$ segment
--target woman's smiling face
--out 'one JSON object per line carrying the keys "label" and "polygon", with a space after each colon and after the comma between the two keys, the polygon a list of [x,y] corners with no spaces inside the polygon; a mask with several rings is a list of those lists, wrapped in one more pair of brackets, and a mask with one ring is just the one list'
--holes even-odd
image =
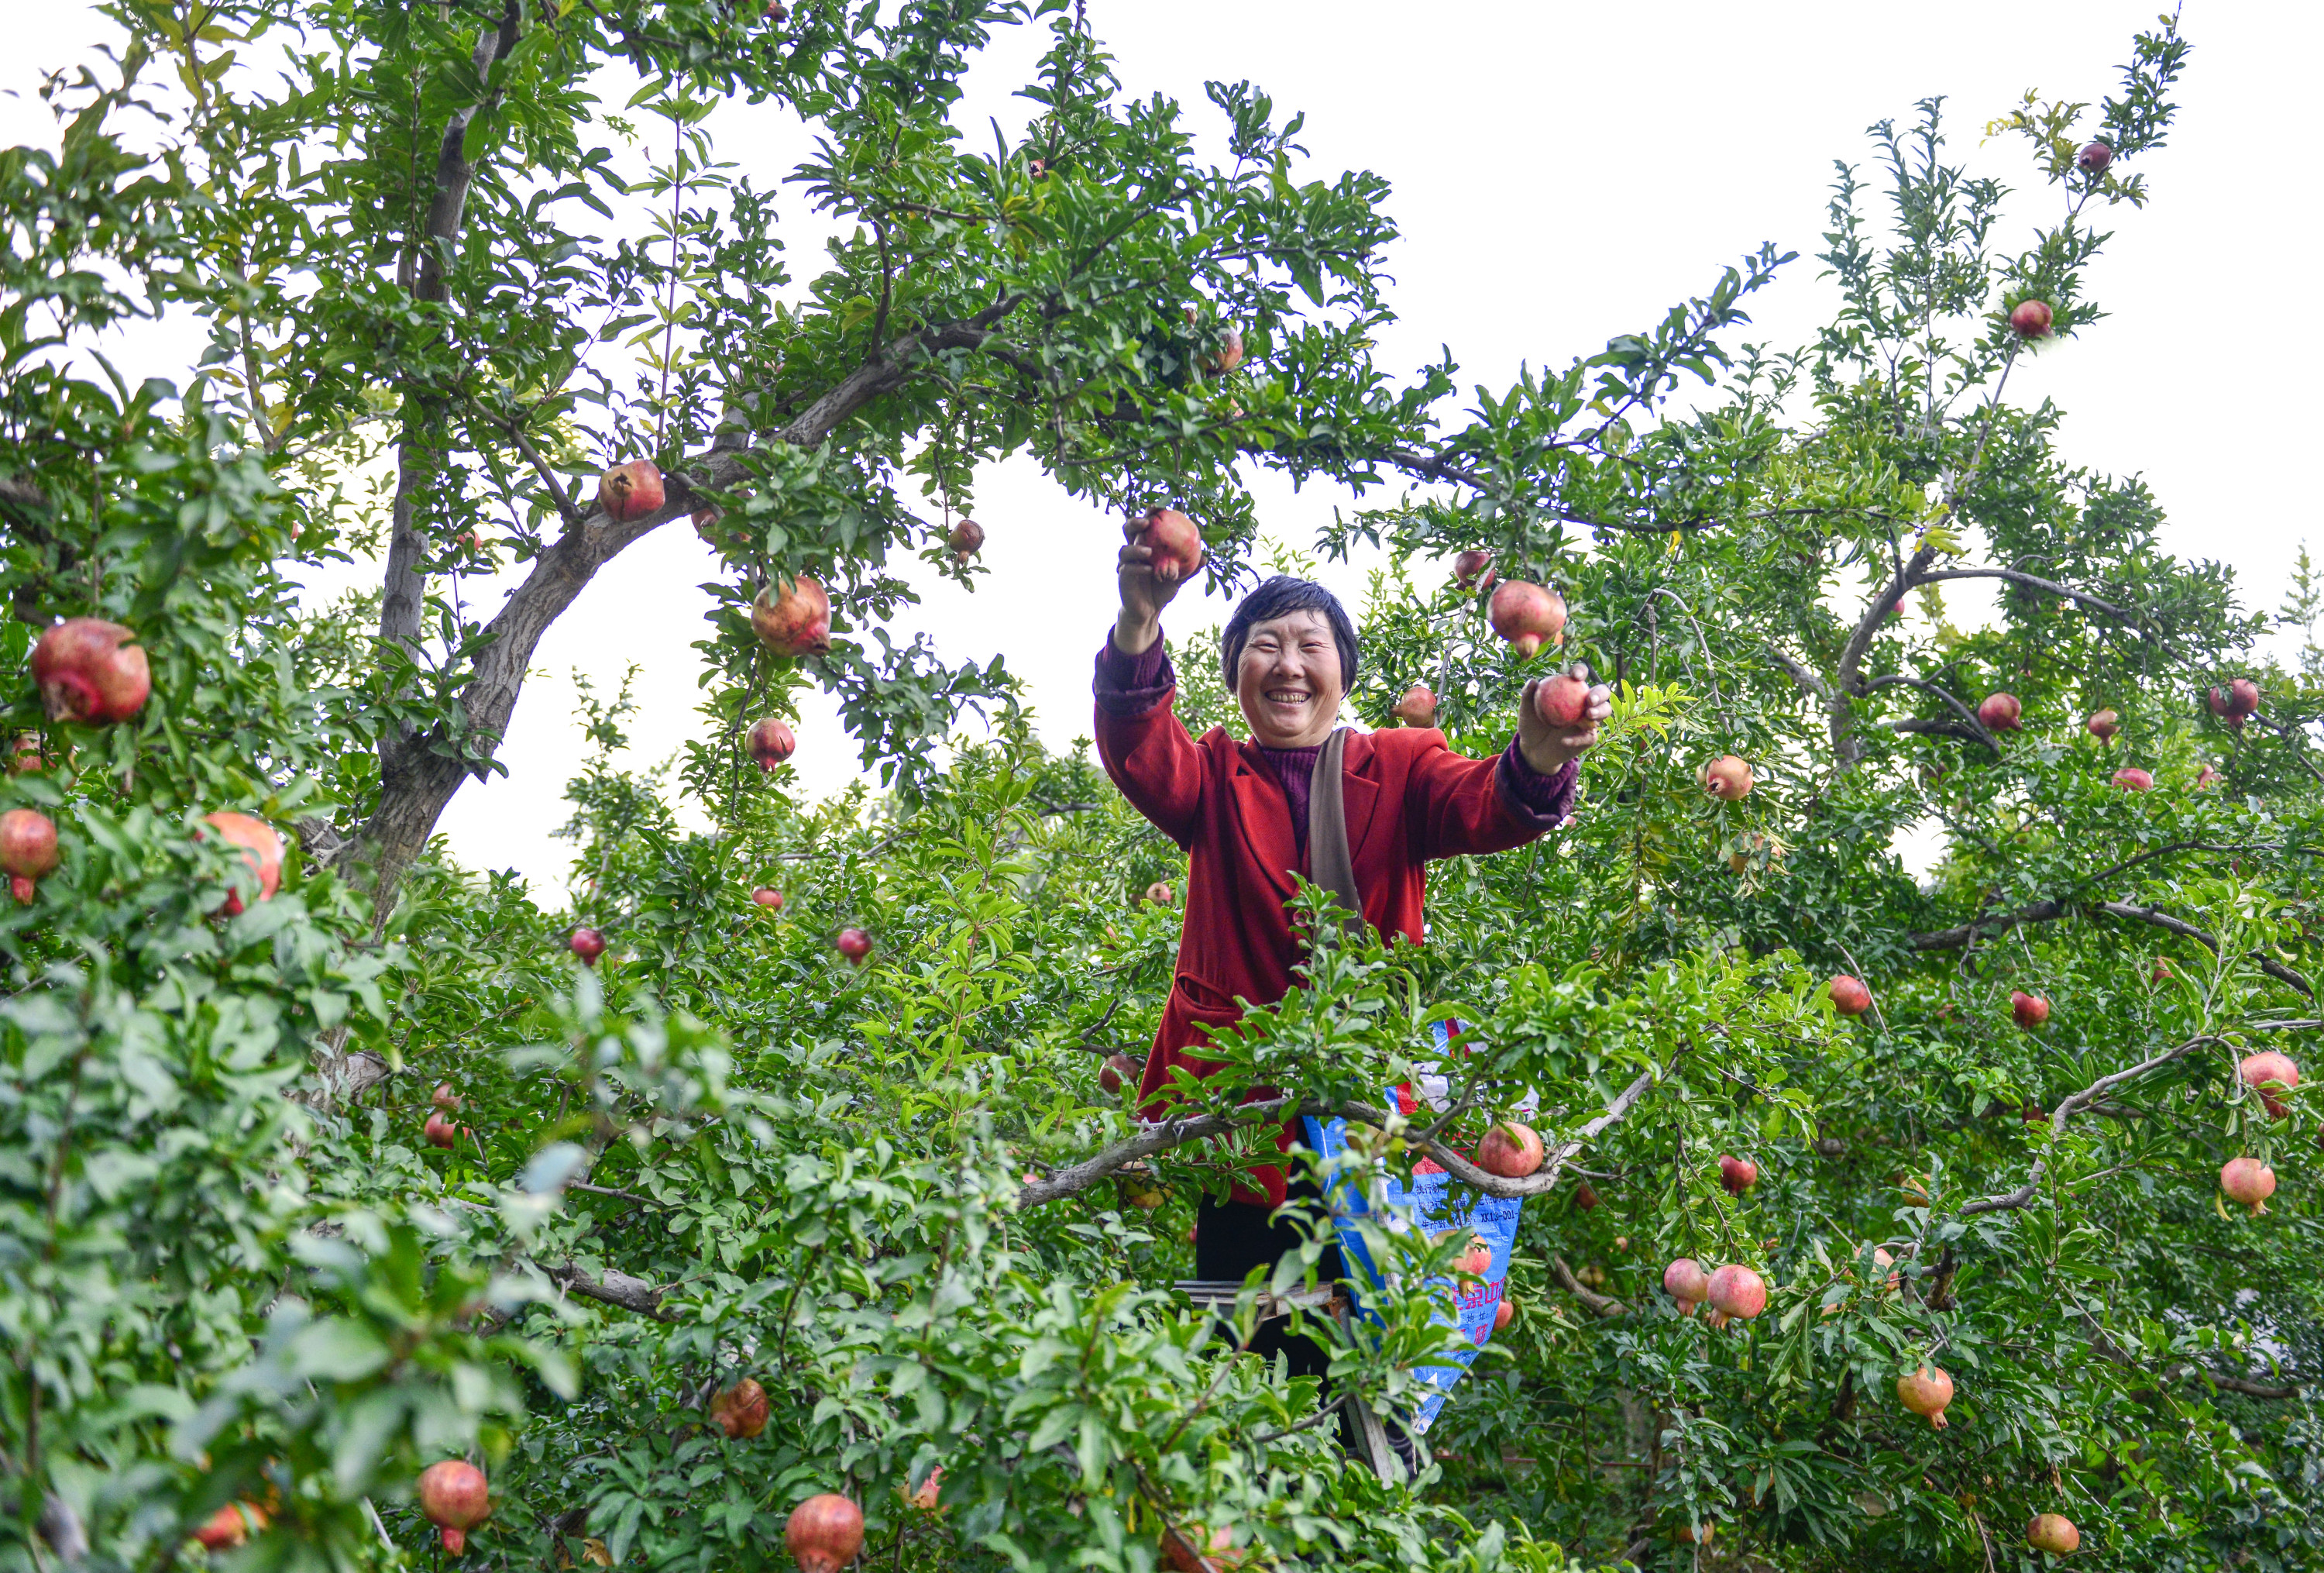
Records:
{"label": "woman's smiling face", "polygon": [[1321,611],[1303,610],[1253,625],[1240,652],[1237,670],[1237,699],[1257,744],[1272,748],[1316,747],[1327,739],[1334,726],[1342,693],[1339,649],[1327,619]]}

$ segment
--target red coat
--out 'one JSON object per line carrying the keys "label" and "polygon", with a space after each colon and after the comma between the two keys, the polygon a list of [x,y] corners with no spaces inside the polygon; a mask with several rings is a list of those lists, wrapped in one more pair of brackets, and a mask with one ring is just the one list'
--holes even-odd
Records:
{"label": "red coat", "polygon": [[[1152,1119],[1167,1112],[1157,1092],[1177,1065],[1203,1077],[1220,1068],[1196,1052],[1208,1040],[1201,1026],[1224,1027],[1240,1017],[1237,998],[1269,1004],[1288,992],[1302,952],[1284,904],[1296,892],[1292,874],[1309,874],[1284,792],[1256,745],[1235,741],[1221,727],[1192,739],[1174,712],[1175,691],[1144,715],[1130,718],[1098,708],[1095,736],[1101,760],[1128,800],[1190,856],[1190,866],[1175,984],[1141,1078],[1141,1113]],[[1353,733],[1345,744],[1343,798],[1351,857],[1368,921],[1385,938],[1419,944],[1424,939],[1425,865],[1430,859],[1506,850],[1535,839],[1563,814],[1539,814],[1519,802],[1499,775],[1500,760],[1472,760],[1452,752],[1437,729]],[[1254,1173],[1268,1205],[1283,1204],[1286,1181],[1280,1168]],[[1287,1152],[1300,1127],[1296,1120],[1286,1124],[1277,1147]],[[1237,1189],[1239,1200],[1259,1201],[1258,1190]],[[1250,1099],[1274,1096],[1261,1087]]]}

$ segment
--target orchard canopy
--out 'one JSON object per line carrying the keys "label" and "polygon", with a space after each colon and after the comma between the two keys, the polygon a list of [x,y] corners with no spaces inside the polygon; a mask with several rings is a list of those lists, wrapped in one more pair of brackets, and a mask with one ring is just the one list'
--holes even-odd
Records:
{"label": "orchard canopy", "polygon": [[[2045,1568],[2289,1570],[2324,1559],[2319,1105],[2297,1080],[2319,1036],[2324,581],[2258,606],[2224,568],[2162,551],[2164,497],[2079,466],[2011,369],[2081,336],[2141,330],[2102,311],[2109,217],[2140,203],[2189,49],[2170,19],[2131,40],[2104,101],[1973,106],[2015,189],[1964,171],[1933,97],[1845,154],[1812,257],[1769,246],[1606,347],[1516,346],[1536,372],[1499,391],[1375,360],[1395,204],[1379,177],[1314,170],[1263,90],[1214,82],[1207,107],[1124,95],[1105,47],[1067,0],[111,0],[108,66],[50,80],[60,147],[0,153],[0,479],[12,711],[0,1023],[0,1553],[12,1569],[300,1568],[789,1568],[793,1509],[825,1493],[857,1504],[869,1568],[1040,1569],[1263,1568],[2015,1569]],[[917,630],[908,563],[973,584],[976,485],[1004,458],[1038,463],[1096,532],[1163,504],[1197,522],[1215,590],[1255,578],[1254,477],[1337,488],[1336,524],[1305,551],[1379,560],[1349,719],[1377,727],[1416,682],[1462,753],[1500,749],[1526,680],[1582,660],[1617,693],[1572,819],[1527,850],[1436,865],[1425,948],[1318,937],[1303,988],[1217,1045],[1229,1068],[1152,1128],[1100,1083],[1107,1054],[1143,1055],[1172,978],[1183,863],[1077,750],[1041,743],[1004,663],[962,664]],[[1517,1306],[1426,1439],[1418,1479],[1381,1478],[1345,1457],[1312,1382],[1265,1368],[1181,1295],[1194,1205],[1261,1155],[1287,1110],[1348,1117],[1357,1180],[1433,1161],[1479,1189],[1529,1198],[1508,1288]],[[454,793],[491,774],[541,634],[647,531],[692,522],[726,565],[705,592],[702,722],[673,776],[621,771],[624,700],[591,701],[601,760],[571,784],[576,904],[554,911],[430,839]],[[1395,1414],[1446,1343],[1437,1290],[1465,1243],[1380,1235],[1395,1280],[1354,1329],[1301,1312],[1333,1353],[1333,1397]],[[819,803],[750,731],[834,694],[870,779]],[[1563,644],[1522,659],[1448,568],[1464,550],[1569,603]],[[1027,29],[1046,43],[1017,138],[959,112],[989,42]],[[1752,345],[1752,294],[1824,273],[1840,305],[1812,343]],[[1443,1111],[1387,1109],[1452,1015],[1476,1025]],[[754,636],[752,607],[810,578],[829,594],[829,644]],[[1765,1310],[1709,1315],[1664,1288],[1674,1261],[1758,1275]],[[1512,1180],[1470,1160],[1529,1089],[1548,1160]],[[777,116],[813,151],[796,169],[740,166],[718,142]],[[1180,646],[1189,724],[1240,726],[1208,650]],[[801,1567],[848,1553],[828,1502],[799,1517]],[[297,587],[357,564],[374,588],[331,605]],[[458,591],[483,570],[514,575],[497,606]]]}

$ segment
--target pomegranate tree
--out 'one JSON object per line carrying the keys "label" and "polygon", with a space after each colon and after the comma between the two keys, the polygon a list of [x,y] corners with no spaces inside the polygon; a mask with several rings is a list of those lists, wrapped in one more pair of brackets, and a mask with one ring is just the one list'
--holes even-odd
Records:
{"label": "pomegranate tree", "polygon": [[755,904],[772,911],[779,911],[785,903],[785,898],[780,891],[770,887],[761,886],[752,890],[751,899]]}
{"label": "pomegranate tree", "polygon": [[567,940],[567,949],[586,966],[594,967],[605,948],[605,941],[602,934],[593,928],[580,927],[572,930]]}
{"label": "pomegranate tree", "polygon": [[0,814],[0,867],[14,879],[34,882],[52,872],[60,863],[57,829],[52,820],[36,810],[18,807]]}
{"label": "pomegranate tree", "polygon": [[2032,339],[2049,337],[2052,329],[2053,313],[2048,303],[2038,300],[2029,300],[2020,303],[2012,310],[2008,319],[2010,328],[2022,338]]}
{"label": "pomegranate tree", "polygon": [[1148,564],[1158,578],[1175,582],[1190,578],[1200,568],[1205,556],[1201,533],[1188,515],[1172,508],[1157,506],[1148,510],[1138,534],[1139,542],[1152,552]]}
{"label": "pomegranate tree", "polygon": [[662,473],[652,461],[639,459],[614,466],[603,473],[596,497],[598,508],[617,523],[629,523],[650,518],[665,505],[665,486]]}
{"label": "pomegranate tree", "polygon": [[1755,785],[1754,774],[1748,763],[1738,756],[1730,754],[1719,757],[1704,767],[1702,779],[1705,790],[1712,796],[1727,801],[1737,801],[1749,795]]}
{"label": "pomegranate tree", "polygon": [[1953,1398],[1954,1389],[1951,1378],[1940,1367],[1928,1364],[1921,1366],[1912,1374],[1899,1378],[1896,1386],[1899,1401],[1909,1410],[1928,1419],[1933,1428],[1941,1430],[1949,1428],[1943,1412]]}
{"label": "pomegranate tree", "polygon": [[2086,730],[2103,742],[2108,741],[2120,731],[2118,713],[2111,708],[2094,712],[2086,722]]}
{"label": "pomegranate tree", "polygon": [[1496,634],[1511,643],[1520,659],[1531,659],[1545,643],[1554,647],[1561,643],[1568,615],[1567,605],[1558,592],[1527,581],[1512,579],[1502,583],[1492,594],[1488,606],[1490,624]]}
{"label": "pomegranate tree", "polygon": [[2014,990],[2010,997],[2013,1018],[2018,1028],[2031,1030],[2044,1023],[2050,1015],[2050,1004],[2044,997]]}
{"label": "pomegranate tree", "polygon": [[1710,1298],[1710,1276],[1694,1258],[1682,1257],[1673,1261],[1666,1268],[1663,1276],[1663,1286],[1677,1303],[1682,1315],[1690,1315]]}
{"label": "pomegranate tree", "polygon": [[[2035,1550],[2061,1556],[2071,1554],[2079,1549],[2080,1537],[2077,1527],[2064,1516],[2054,1513],[2042,1513],[2029,1522],[2025,1532],[2026,1542]],[[2104,144],[2092,144],[2102,149]]]}
{"label": "pomegranate tree", "polygon": [[1870,1006],[1872,997],[1868,989],[1862,981],[1851,976],[1839,975],[1830,980],[1827,992],[1834,1010],[1840,1014],[1851,1017],[1862,1015]]}
{"label": "pomegranate tree", "polygon": [[1415,683],[1399,699],[1393,708],[1393,715],[1403,725],[1415,727],[1430,727],[1434,726],[1437,703],[1434,695],[1425,685]]}
{"label": "pomegranate tree", "polygon": [[1767,1301],[1767,1289],[1761,1275],[1747,1266],[1728,1263],[1709,1274],[1707,1298],[1715,1311],[1725,1317],[1741,1319],[1754,1319],[1765,1310]]}
{"label": "pomegranate tree", "polygon": [[1492,567],[1494,553],[1489,551],[1471,549],[1457,553],[1452,563],[1455,584],[1464,591],[1490,589],[1497,577]]}
{"label": "pomegranate tree", "polygon": [[821,653],[829,650],[831,613],[828,596],[822,583],[806,575],[762,588],[753,601],[752,625],[754,634],[771,652],[787,657]]}
{"label": "pomegranate tree", "polygon": [[2246,1207],[2253,1217],[2258,1217],[2266,1211],[2264,1201],[2276,1189],[2276,1178],[2272,1168],[2257,1159],[2246,1156],[2232,1159],[2221,1167],[2219,1178],[2221,1189],[2231,1200]]}
{"label": "pomegranate tree", "polygon": [[444,1459],[431,1465],[420,1474],[418,1489],[420,1505],[426,1517],[438,1527],[445,1553],[457,1557],[465,1551],[466,1531],[487,1518],[491,1508],[487,1481],[482,1471],[462,1459]]}
{"label": "pomegranate tree", "polygon": [[861,967],[871,953],[873,947],[872,939],[864,930],[852,927],[842,930],[836,938],[835,948],[853,966]]}
{"label": "pomegranate tree", "polygon": [[863,1541],[863,1517],[858,1505],[846,1496],[826,1493],[811,1496],[792,1511],[786,1526],[786,1542],[802,1573],[835,1573],[856,1558]]}
{"label": "pomegranate tree", "polygon": [[1986,697],[1979,704],[1977,713],[1979,722],[1990,731],[2019,730],[2023,707],[2017,698],[2006,692],[1996,692]]}
{"label": "pomegranate tree", "polygon": [[763,771],[770,771],[788,759],[796,750],[796,739],[790,727],[779,718],[770,717],[755,721],[746,733],[745,746],[749,756]]}
{"label": "pomegranate tree", "polygon": [[1509,1180],[1530,1176],[1540,1169],[1545,1158],[1542,1138],[1528,1125],[1514,1122],[1500,1122],[1489,1128],[1476,1151],[1475,1161],[1479,1167],[1494,1175]]}
{"label": "pomegranate tree", "polygon": [[769,1396],[760,1383],[746,1376],[735,1383],[715,1393],[709,1407],[709,1415],[728,1439],[750,1439],[761,1435],[768,1420],[770,1411]]}
{"label": "pomegranate tree", "polygon": [[147,653],[126,627],[97,618],[71,618],[46,630],[35,644],[30,666],[51,720],[97,724],[125,720],[139,712],[151,692],[151,678]]}
{"label": "pomegranate tree", "polygon": [[1741,1196],[1754,1188],[1758,1177],[1758,1169],[1754,1161],[1723,1154],[1719,1161],[1721,1186],[1731,1195]]}
{"label": "pomegranate tree", "polygon": [[964,518],[953,526],[946,538],[947,547],[955,556],[964,559],[976,555],[986,540],[985,532],[982,526],[972,519]]}
{"label": "pomegranate tree", "polygon": [[2249,1055],[2241,1061],[2239,1069],[2241,1079],[2259,1095],[2269,1115],[2276,1119],[2288,1115],[2289,1108],[2279,1095],[2298,1087],[2300,1078],[2298,1067],[2291,1058],[2278,1051],[2270,1050]]}

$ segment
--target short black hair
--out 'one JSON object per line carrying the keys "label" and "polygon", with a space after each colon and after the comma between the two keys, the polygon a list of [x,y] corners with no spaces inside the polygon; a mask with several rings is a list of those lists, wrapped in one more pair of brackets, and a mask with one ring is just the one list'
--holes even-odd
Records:
{"label": "short black hair", "polygon": [[1265,581],[1241,602],[1222,631],[1221,645],[1222,676],[1230,694],[1235,690],[1240,659],[1253,626],[1303,610],[1323,613],[1338,649],[1343,696],[1351,689],[1360,666],[1360,644],[1354,625],[1342,603],[1331,591],[1317,583],[1279,574]]}

